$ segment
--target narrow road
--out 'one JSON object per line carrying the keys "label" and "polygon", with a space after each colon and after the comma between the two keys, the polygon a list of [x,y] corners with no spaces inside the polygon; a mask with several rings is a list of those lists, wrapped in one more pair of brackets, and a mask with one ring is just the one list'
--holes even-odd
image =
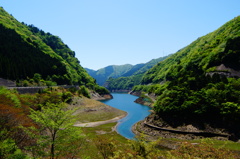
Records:
{"label": "narrow road", "polygon": [[94,127],[105,124],[116,122],[121,119],[125,117],[125,115],[121,115],[123,116],[116,117],[112,119],[103,121],[92,122],[86,123],[75,124],[74,126],[79,127]]}

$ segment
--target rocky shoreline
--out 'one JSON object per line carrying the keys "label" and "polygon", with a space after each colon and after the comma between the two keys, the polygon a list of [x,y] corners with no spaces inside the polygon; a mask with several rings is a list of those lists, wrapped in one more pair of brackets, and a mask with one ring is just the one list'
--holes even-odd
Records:
{"label": "rocky shoreline", "polygon": [[[190,140],[206,138],[211,138],[219,140],[231,140],[240,141],[235,139],[235,137],[230,134],[226,131],[222,129],[213,128],[209,126],[202,130],[197,127],[190,124],[186,125],[182,125],[177,127],[172,127],[169,125],[160,120],[154,120],[155,115],[153,111],[152,114],[145,118],[144,120],[137,123],[132,127],[132,131],[137,135],[143,134],[147,136],[145,137],[150,140],[156,140],[160,138],[173,138],[185,140]],[[140,97],[135,102],[139,103],[144,105],[151,106],[151,103],[147,102],[144,101],[144,98]],[[134,95],[139,95],[139,93],[135,92],[131,93]]]}
{"label": "rocky shoreline", "polygon": [[[146,138],[149,140],[156,140],[160,138],[174,138],[184,140],[189,140],[202,139],[207,137],[219,140],[229,140],[230,135],[225,133],[224,133],[204,132],[204,131],[196,129],[197,128],[191,125],[182,126],[177,128],[162,127],[162,129],[157,129],[148,125],[145,120],[137,123],[132,127],[133,132],[137,135],[142,134],[146,135]],[[190,131],[183,131],[180,129],[187,129]]]}
{"label": "rocky shoreline", "polygon": [[114,97],[110,94],[105,94],[101,95],[95,92],[91,92],[90,95],[91,93],[91,99],[98,100],[106,100],[111,99]]}

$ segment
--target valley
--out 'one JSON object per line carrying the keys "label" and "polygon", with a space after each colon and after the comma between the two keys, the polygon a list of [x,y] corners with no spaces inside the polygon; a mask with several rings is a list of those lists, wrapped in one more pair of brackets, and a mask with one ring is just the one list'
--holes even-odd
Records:
{"label": "valley", "polygon": [[36,158],[163,158],[209,158],[239,158],[240,132],[239,124],[240,120],[240,46],[240,20],[239,16],[227,22],[218,29],[199,38],[175,53],[135,65],[128,64],[122,65],[110,65],[96,71],[82,67],[74,52],[58,37],[42,30],[33,25],[28,25],[19,21],[1,7],[0,12],[0,142],[0,158],[17,158],[21,159]]}

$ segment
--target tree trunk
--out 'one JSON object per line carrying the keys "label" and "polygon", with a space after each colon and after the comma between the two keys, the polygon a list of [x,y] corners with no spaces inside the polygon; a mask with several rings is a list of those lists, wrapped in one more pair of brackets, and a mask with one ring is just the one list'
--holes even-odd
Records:
{"label": "tree trunk", "polygon": [[51,159],[54,159],[54,143],[52,143],[51,146]]}
{"label": "tree trunk", "polygon": [[51,159],[54,159],[55,155],[55,151],[54,153],[55,149],[55,146],[54,142],[55,144],[56,131],[54,131],[52,135],[52,139],[51,150]]}

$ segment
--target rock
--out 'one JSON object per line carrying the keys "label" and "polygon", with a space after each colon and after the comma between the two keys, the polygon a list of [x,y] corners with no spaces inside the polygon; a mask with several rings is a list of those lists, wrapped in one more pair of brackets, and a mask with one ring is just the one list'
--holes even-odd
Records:
{"label": "rock", "polygon": [[114,97],[110,94],[105,94],[101,95],[95,92],[91,92],[90,95],[91,95],[91,99],[98,100],[104,100],[111,99]]}
{"label": "rock", "polygon": [[[158,139],[159,137],[164,138],[175,138],[179,139],[186,140],[200,139],[206,137],[210,137],[215,139],[224,140],[228,140],[228,134],[220,132],[219,129],[215,128],[211,128],[211,132],[207,131],[207,128],[209,131],[209,126],[205,129],[200,129],[191,124],[179,126],[175,128],[172,127],[166,123],[153,113],[152,114],[148,116],[145,120],[138,123],[137,124],[137,130],[135,126],[134,134],[135,133],[136,134],[139,132],[143,133],[148,136],[148,138],[154,139]],[[149,125],[147,124],[157,126],[156,127],[147,126]],[[161,129],[158,129],[157,127],[161,127]]]}

